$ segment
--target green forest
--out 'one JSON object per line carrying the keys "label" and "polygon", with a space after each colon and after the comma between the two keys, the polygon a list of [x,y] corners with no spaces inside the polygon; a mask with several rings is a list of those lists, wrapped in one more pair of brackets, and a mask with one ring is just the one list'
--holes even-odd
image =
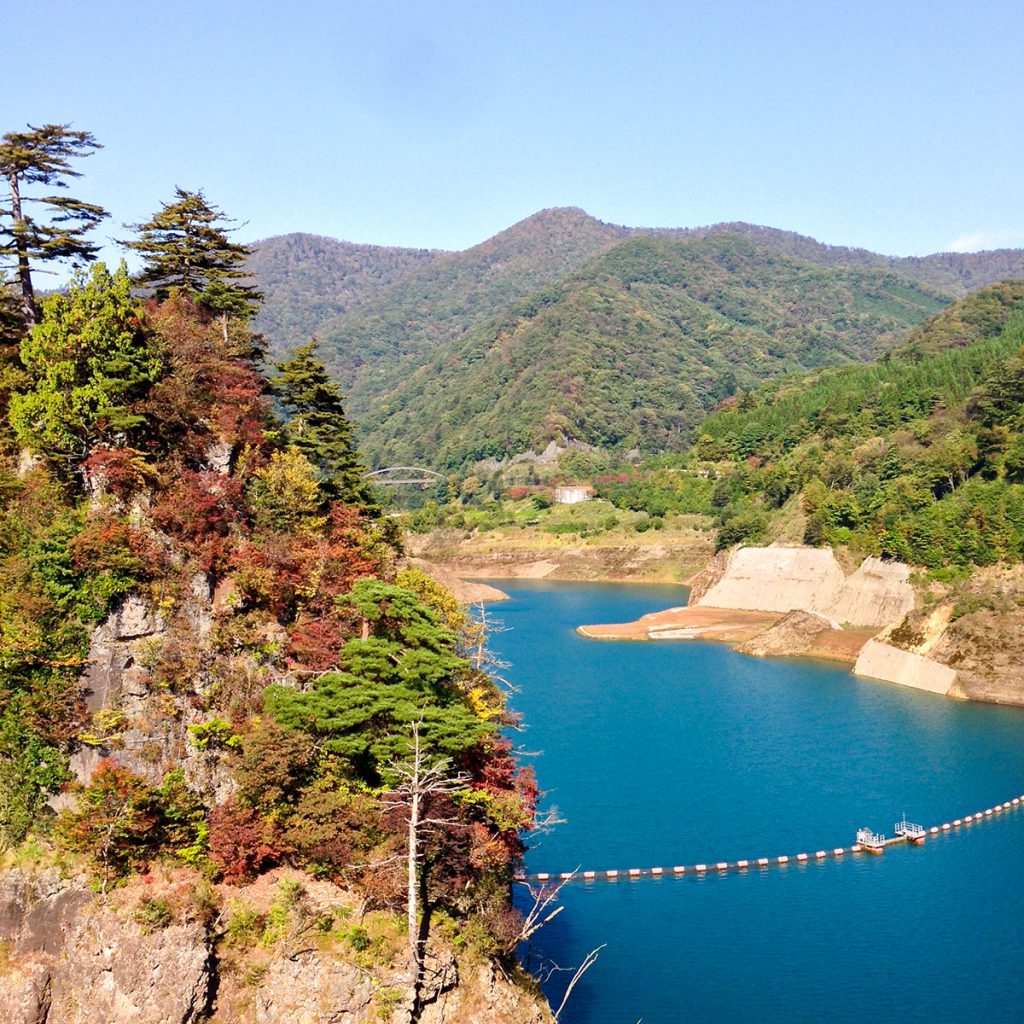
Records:
{"label": "green forest", "polygon": [[1008,281],[974,293],[916,327],[901,346],[869,366],[830,370],[781,380],[729,399],[701,423],[692,452],[676,463],[599,481],[598,493],[619,505],[663,515],[669,512],[699,512],[715,518],[719,547],[770,540],[776,523],[796,512],[804,517],[803,542],[846,546],[862,555],[881,555],[939,571],[1024,559],[1024,282]]}
{"label": "green forest", "polygon": [[[77,199],[28,215],[18,201],[68,183],[97,141],[61,125],[46,125],[0,139],[0,169],[15,186],[0,214],[0,254],[22,272],[4,290],[0,391],[0,853],[32,847],[86,872],[105,891],[163,862],[198,871],[197,883],[246,881],[280,864],[357,888],[368,906],[409,921],[414,969],[423,966],[418,916],[441,915],[482,954],[511,957],[520,923],[510,904],[510,883],[534,820],[537,791],[531,771],[518,765],[505,730],[516,725],[488,668],[482,629],[445,589],[417,570],[402,567],[400,538],[367,489],[339,391],[310,342],[268,366],[252,321],[262,298],[245,268],[249,250],[230,239],[231,221],[200,192],[180,189],[144,223],[128,226],[124,246],[142,261],[136,274],[98,262],[90,233],[106,212]],[[31,271],[57,260],[79,266],[66,290],[38,299]],[[100,626],[131,655],[119,669],[96,667],[92,643]],[[127,615],[135,613],[137,640],[120,641]]]}

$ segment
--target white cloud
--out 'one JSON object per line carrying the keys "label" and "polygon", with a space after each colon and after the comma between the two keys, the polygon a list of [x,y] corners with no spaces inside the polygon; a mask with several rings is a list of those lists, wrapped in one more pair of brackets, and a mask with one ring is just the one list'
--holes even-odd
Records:
{"label": "white cloud", "polygon": [[961,253],[973,252],[986,249],[1014,247],[1024,245],[1024,231],[1003,229],[992,231],[981,230],[961,236],[946,245],[946,251]]}

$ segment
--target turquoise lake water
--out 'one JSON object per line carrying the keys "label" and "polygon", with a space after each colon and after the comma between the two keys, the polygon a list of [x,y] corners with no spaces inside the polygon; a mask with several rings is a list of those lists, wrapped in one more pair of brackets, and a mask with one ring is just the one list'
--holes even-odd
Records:
{"label": "turquoise lake water", "polygon": [[[900,814],[930,827],[1024,794],[1024,711],[963,703],[860,679],[823,662],[745,658],[724,645],[688,642],[622,643],[584,640],[573,632],[577,624],[632,620],[645,612],[683,603],[680,588],[501,581],[513,600],[492,609],[507,628],[492,639],[494,651],[513,663],[509,676],[521,690],[511,700],[528,725],[518,742],[540,755],[533,759],[542,786],[566,822],[534,843],[526,861],[529,872],[664,866],[731,861],[852,845],[859,826],[890,834]],[[808,1021],[861,1024],[876,1017],[948,1023],[1024,1021],[1024,810],[1016,809],[924,845],[788,868],[692,877],[568,884],[562,891],[563,912],[534,940],[531,957],[574,968],[592,948],[607,943],[597,964],[576,987],[562,1024],[793,1024]],[[556,1006],[569,976],[555,971],[544,990]]]}

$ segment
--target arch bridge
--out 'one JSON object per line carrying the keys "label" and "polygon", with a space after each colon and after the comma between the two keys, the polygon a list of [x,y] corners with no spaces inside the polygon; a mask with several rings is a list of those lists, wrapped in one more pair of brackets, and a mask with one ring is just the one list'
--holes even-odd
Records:
{"label": "arch bridge", "polygon": [[385,485],[416,484],[425,485],[446,479],[442,473],[422,467],[414,466],[392,466],[366,473],[363,478],[378,484]]}

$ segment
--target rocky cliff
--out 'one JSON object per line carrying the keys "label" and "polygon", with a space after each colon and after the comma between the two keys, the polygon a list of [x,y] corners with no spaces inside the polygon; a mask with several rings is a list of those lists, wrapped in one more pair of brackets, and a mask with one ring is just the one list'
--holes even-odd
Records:
{"label": "rocky cliff", "polygon": [[848,578],[830,549],[773,546],[765,548],[738,548],[729,555],[723,564],[719,561],[701,584],[696,596],[691,592],[691,603],[705,606],[785,613],[794,610],[812,612],[838,623],[882,627],[899,620],[914,606],[914,592],[909,582],[910,568],[905,565],[868,557]]}
{"label": "rocky cliff", "polygon": [[1019,645],[1024,632],[1024,568],[1001,566],[976,571],[969,579],[949,586],[933,585],[926,595],[927,601],[906,615],[896,626],[879,634],[874,643],[865,648],[855,667],[857,674],[903,682],[958,698],[1019,705],[1024,704],[1024,656]]}
{"label": "rocky cliff", "polygon": [[[395,936],[402,933],[384,918],[362,917],[352,896],[335,886],[292,872],[246,888],[223,886],[211,891],[197,875],[182,872],[139,880],[104,897],[52,869],[35,872],[13,869],[0,873],[0,1024],[351,1024],[409,1021],[412,999],[407,965]],[[428,950],[426,980],[418,1020],[423,1024],[550,1024],[551,1014],[533,984],[512,965],[504,969],[484,957],[455,952],[450,941],[435,939]]]}

